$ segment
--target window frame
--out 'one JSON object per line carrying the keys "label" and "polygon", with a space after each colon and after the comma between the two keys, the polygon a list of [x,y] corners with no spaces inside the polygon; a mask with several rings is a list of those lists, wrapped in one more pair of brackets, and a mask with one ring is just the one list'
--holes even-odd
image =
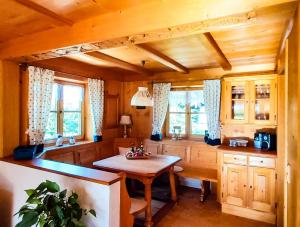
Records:
{"label": "window frame", "polygon": [[[170,115],[171,113],[175,113],[180,114],[180,113],[185,114],[186,125],[185,126],[186,129],[184,135],[183,133],[181,134],[183,139],[203,140],[205,135],[198,135],[192,134],[191,122],[191,118],[192,114],[203,114],[201,113],[192,113],[190,110],[189,96],[187,92],[186,99],[186,104],[185,113],[181,112],[170,112],[170,105],[168,105],[168,108],[166,120],[166,136],[169,138],[171,138],[173,134],[169,132],[170,120]],[[202,90],[203,92],[204,87],[202,84],[201,86],[187,87],[173,87],[172,86],[171,91],[187,91],[185,92],[196,90]]]}
{"label": "window frame", "polygon": [[[55,79],[54,82],[61,88],[58,88],[57,111],[51,111],[50,109],[50,112],[57,112],[57,134],[63,135],[63,121],[64,117],[63,102],[63,86],[68,85],[80,87],[82,87],[83,90],[81,107],[81,111],[65,111],[68,112],[81,112],[81,135],[75,136],[73,137],[77,140],[83,140],[85,137],[85,86],[84,84],[66,81]],[[56,142],[56,138],[53,138],[45,140],[45,144],[51,144]],[[63,137],[65,142],[66,141],[68,137]]]}

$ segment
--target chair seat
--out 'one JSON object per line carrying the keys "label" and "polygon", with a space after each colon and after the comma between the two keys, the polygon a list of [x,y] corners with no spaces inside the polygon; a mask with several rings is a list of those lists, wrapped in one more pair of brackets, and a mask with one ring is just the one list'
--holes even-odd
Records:
{"label": "chair seat", "polygon": [[180,172],[179,175],[183,177],[198,179],[208,181],[215,182],[219,181],[217,179],[217,170],[215,169],[200,168],[194,167],[185,167],[183,172]]}
{"label": "chair seat", "polygon": [[174,173],[176,174],[183,171],[185,170],[181,167],[179,166],[174,166]]}
{"label": "chair seat", "polygon": [[130,198],[131,201],[130,214],[135,215],[141,212],[146,209],[147,203],[144,199],[142,199]]}

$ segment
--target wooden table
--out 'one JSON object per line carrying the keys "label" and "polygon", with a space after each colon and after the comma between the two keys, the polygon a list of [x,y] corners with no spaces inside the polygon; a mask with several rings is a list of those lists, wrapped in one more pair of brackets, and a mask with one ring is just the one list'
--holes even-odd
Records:
{"label": "wooden table", "polygon": [[172,201],[177,202],[177,196],[175,184],[174,171],[174,165],[182,159],[176,156],[159,155],[151,156],[147,159],[131,160],[127,160],[125,156],[118,155],[109,158],[94,162],[93,164],[95,168],[115,172],[125,172],[129,178],[136,179],[142,182],[145,186],[145,199],[147,203],[147,206],[145,218],[145,226],[153,226],[151,206],[152,195],[151,188],[152,183],[155,178],[163,173],[168,171],[170,179],[171,195]]}

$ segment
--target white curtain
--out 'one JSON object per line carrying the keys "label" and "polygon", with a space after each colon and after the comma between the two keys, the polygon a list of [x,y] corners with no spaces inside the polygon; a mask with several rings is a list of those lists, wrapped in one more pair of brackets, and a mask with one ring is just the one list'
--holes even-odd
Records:
{"label": "white curtain", "polygon": [[29,73],[29,98],[28,102],[29,128],[29,136],[31,145],[36,144],[41,144],[44,142],[44,138],[49,116],[51,105],[52,90],[54,81],[54,71],[49,70],[31,66],[28,67]]}
{"label": "white curtain", "polygon": [[157,83],[153,85],[153,98],[154,102],[153,109],[153,121],[152,128],[153,126],[152,135],[162,134],[161,133],[162,129],[165,119],[168,107],[169,95],[171,87],[171,83]]}
{"label": "white curtain", "polygon": [[204,93],[205,109],[207,117],[207,122],[209,138],[213,140],[216,139],[220,139],[220,124],[219,120],[220,112],[220,105],[221,85],[220,80],[205,80],[204,83]]}
{"label": "white curtain", "polygon": [[92,116],[93,121],[94,135],[101,136],[102,134],[103,117],[104,107],[104,81],[102,80],[92,79],[88,78],[88,83],[89,99],[91,108]]}

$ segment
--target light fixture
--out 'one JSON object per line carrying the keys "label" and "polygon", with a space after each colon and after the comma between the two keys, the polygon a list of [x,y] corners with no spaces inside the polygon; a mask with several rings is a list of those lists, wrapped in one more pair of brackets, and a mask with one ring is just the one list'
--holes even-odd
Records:
{"label": "light fixture", "polygon": [[146,106],[153,106],[153,99],[150,93],[149,92],[147,87],[138,87],[138,90],[134,95],[131,100],[131,104],[132,106],[136,106],[137,109],[145,109]]}
{"label": "light fixture", "polygon": [[123,137],[126,138],[127,138],[127,126],[128,126],[132,124],[131,117],[128,115],[121,115],[120,121],[120,125],[123,125],[124,127],[124,132]]}

